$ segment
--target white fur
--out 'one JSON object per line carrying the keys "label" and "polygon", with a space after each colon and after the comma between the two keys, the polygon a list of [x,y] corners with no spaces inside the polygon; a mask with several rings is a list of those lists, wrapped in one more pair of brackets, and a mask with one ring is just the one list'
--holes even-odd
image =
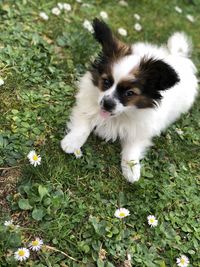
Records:
{"label": "white fur", "polygon": [[184,33],[178,32],[177,32],[170,37],[168,41],[168,47],[171,53],[175,55],[188,57],[190,54],[192,45],[191,41]]}
{"label": "white fur", "polygon": [[146,43],[137,43],[132,46],[133,54],[124,58],[119,62],[113,66],[114,86],[105,94],[111,93],[119,80],[126,76],[133,67],[137,67],[141,59],[145,56],[153,56],[154,58],[163,60],[175,69],[179,76],[180,82],[173,87],[161,93],[163,97],[160,104],[155,108],[138,109],[135,107],[130,107],[120,111],[114,116],[109,117],[105,119],[100,116],[100,109],[99,100],[103,97],[98,88],[93,85],[91,75],[88,71],[82,78],[79,87],[79,91],[76,97],[77,101],[72,113],[68,127],[70,131],[61,142],[62,149],[67,153],[73,153],[75,149],[79,149],[85,142],[91,131],[94,131],[99,136],[107,141],[110,140],[115,141],[118,137],[121,141],[122,147],[122,171],[124,175],[129,182],[137,181],[140,177],[140,160],[143,156],[147,148],[151,145],[151,141],[153,137],[159,135],[163,130],[180,117],[181,114],[188,111],[192,105],[197,94],[197,80],[195,75],[196,69],[193,63],[187,56],[189,52],[189,44],[185,35],[181,33],[175,33],[168,41],[168,46],[159,47]]}

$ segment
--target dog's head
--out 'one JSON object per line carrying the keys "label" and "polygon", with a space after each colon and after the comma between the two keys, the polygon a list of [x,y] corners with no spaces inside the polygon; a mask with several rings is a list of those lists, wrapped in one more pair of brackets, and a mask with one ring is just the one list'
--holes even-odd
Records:
{"label": "dog's head", "polygon": [[101,108],[102,114],[106,116],[119,114],[124,111],[133,106],[140,108],[152,108],[162,97],[160,92],[168,89],[176,84],[179,80],[178,76],[173,68],[162,60],[153,58],[146,57],[142,58],[134,54],[130,45],[128,45],[118,40],[112,33],[111,29],[103,22],[97,19],[93,20],[94,35],[95,39],[102,45],[102,51],[99,56],[92,65],[91,72],[94,85],[98,87],[100,91],[99,103]]}

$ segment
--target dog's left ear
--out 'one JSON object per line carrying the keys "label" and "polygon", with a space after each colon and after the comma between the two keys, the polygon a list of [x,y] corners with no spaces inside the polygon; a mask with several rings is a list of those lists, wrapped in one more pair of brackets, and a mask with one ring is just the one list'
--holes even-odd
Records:
{"label": "dog's left ear", "polygon": [[170,65],[166,63],[162,60],[158,60],[153,58],[143,58],[139,66],[138,74],[137,77],[143,86],[144,93],[150,96],[155,99],[161,99],[161,94],[158,92],[161,91],[166,90],[170,88],[180,81],[180,80],[177,73],[176,72]]}
{"label": "dog's left ear", "polygon": [[93,20],[94,38],[101,44],[104,55],[108,57],[114,57],[118,58],[118,57],[127,55],[131,53],[131,48],[129,45],[125,44],[117,39],[113,34],[111,30],[108,25],[104,22],[96,18]]}

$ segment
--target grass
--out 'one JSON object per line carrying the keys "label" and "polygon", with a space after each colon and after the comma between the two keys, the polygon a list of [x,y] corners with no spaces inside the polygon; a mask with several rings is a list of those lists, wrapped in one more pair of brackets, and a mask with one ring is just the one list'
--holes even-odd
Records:
{"label": "grass", "polygon": [[[84,156],[77,160],[71,155],[65,155],[58,145],[63,136],[66,121],[70,113],[76,91],[76,81],[84,72],[99,49],[98,44],[93,41],[91,34],[81,26],[85,18],[91,20],[103,10],[109,14],[108,24],[116,31],[119,26],[128,30],[128,36],[121,38],[128,42],[150,41],[161,45],[175,31],[185,31],[193,40],[193,59],[198,68],[200,67],[200,38],[199,34],[200,22],[200,9],[198,1],[154,0],[128,1],[128,7],[119,6],[118,1],[90,0],[90,7],[85,7],[75,1],[69,1],[72,5],[72,11],[58,16],[51,14],[51,10],[57,3],[53,0],[45,1],[11,0],[0,3],[1,36],[0,41],[0,74],[5,83],[0,89],[1,116],[0,121],[0,161],[2,204],[0,234],[0,266],[63,266],[108,266],[125,266],[128,252],[132,258],[132,267],[175,267],[177,257],[184,253],[190,260],[190,266],[200,267],[200,257],[199,244],[200,240],[199,193],[199,164],[200,158],[199,149],[200,141],[199,124],[200,100],[198,99],[190,112],[182,116],[180,120],[154,141],[155,145],[148,153],[143,162],[142,179],[133,185],[126,182],[120,172],[120,147],[118,143],[108,144],[92,135],[83,148]],[[32,255],[28,262],[20,265],[13,258],[13,253],[19,246],[26,246],[31,239],[40,236],[49,247],[44,247],[43,251]],[[42,165],[36,168],[29,166],[25,155],[33,148],[42,156]],[[131,215],[123,221],[113,217],[113,213],[120,206],[128,208]],[[3,227],[3,221],[12,217],[21,228],[17,231]],[[134,13],[141,14],[142,32],[135,32],[133,26],[135,22]],[[151,214],[155,215],[159,222],[157,228],[149,228],[146,217]],[[40,11],[45,11],[49,16],[49,21],[42,21],[38,15]],[[186,14],[191,14],[197,19],[192,23],[185,18]],[[183,9],[183,14],[178,14],[174,9],[177,4]],[[181,129],[183,134],[177,133],[177,129]],[[9,166],[20,166],[20,168],[9,168]]]}

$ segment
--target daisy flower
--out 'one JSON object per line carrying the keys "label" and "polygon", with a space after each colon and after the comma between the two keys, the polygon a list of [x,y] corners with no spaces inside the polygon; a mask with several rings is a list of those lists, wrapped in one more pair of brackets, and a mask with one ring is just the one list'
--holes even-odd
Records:
{"label": "daisy flower", "polygon": [[63,9],[63,3],[59,3],[61,2],[57,3],[58,8],[61,10]]}
{"label": "daisy flower", "polygon": [[138,30],[138,32],[142,30],[142,28],[141,24],[137,23],[135,23],[134,28],[137,32]]}
{"label": "daisy flower", "polygon": [[92,6],[92,5],[88,3],[84,3],[83,2],[82,7],[91,8]]}
{"label": "daisy flower", "polygon": [[131,260],[131,255],[129,254],[127,254],[127,258],[130,262]]}
{"label": "daisy flower", "polygon": [[108,15],[105,11],[101,11],[100,14],[100,15],[102,18],[103,19],[108,19]]}
{"label": "daisy flower", "polygon": [[82,157],[82,151],[80,149],[76,149],[74,152],[75,157],[78,158]]}
{"label": "daisy flower", "polygon": [[123,28],[118,28],[118,33],[123,36],[127,36],[127,31]]}
{"label": "daisy flower", "polygon": [[90,21],[86,20],[84,20],[83,25],[83,27],[89,31],[89,32],[93,33],[93,27]]}
{"label": "daisy flower", "polygon": [[48,15],[44,12],[40,12],[39,15],[42,19],[47,21],[49,19]]}
{"label": "daisy flower", "polygon": [[4,81],[1,77],[0,79],[0,86],[3,85],[4,85]]}
{"label": "daisy flower", "polygon": [[121,219],[126,217],[130,215],[130,213],[128,209],[124,208],[120,208],[116,210],[114,216]]}
{"label": "daisy flower", "polygon": [[67,11],[71,11],[71,5],[67,3],[64,3],[63,5],[63,9]]}
{"label": "daisy flower", "polygon": [[21,226],[17,225],[14,225],[12,218],[11,220],[7,221],[4,222],[4,226],[8,227],[10,229],[15,231],[16,230]]}
{"label": "daisy flower", "polygon": [[103,260],[107,259],[106,258],[107,251],[106,250],[101,248],[98,254],[99,258],[99,259]]}
{"label": "daisy flower", "polygon": [[140,20],[140,18],[141,18],[139,14],[135,13],[134,16],[134,17],[136,20]]}
{"label": "daisy flower", "polygon": [[31,151],[30,151],[27,157],[28,157],[30,164],[34,165],[35,168],[36,166],[41,164],[41,158],[39,154],[38,156],[34,150],[33,150]]}
{"label": "daisy flower", "polygon": [[119,0],[119,5],[124,6],[128,6],[128,4],[125,0],[121,0],[120,2]]}
{"label": "daisy flower", "polygon": [[174,8],[176,12],[181,13],[182,13],[182,9],[180,8],[181,7],[175,6],[175,8]]}
{"label": "daisy flower", "polygon": [[6,221],[4,222],[4,226],[10,227],[8,226],[13,226],[13,220],[11,219],[12,220]]}
{"label": "daisy flower", "polygon": [[187,267],[189,263],[189,261],[188,257],[184,256],[186,255],[181,255],[181,257],[176,259],[176,262],[179,267]]}
{"label": "daisy flower", "polygon": [[186,17],[189,21],[193,23],[195,20],[193,16],[188,14],[187,16],[186,14]]}
{"label": "daisy flower", "polygon": [[36,239],[30,242],[29,245],[30,249],[34,251],[39,251],[41,248],[43,244],[43,240],[39,238],[36,238]]}
{"label": "daisy flower", "polygon": [[14,258],[17,260],[22,262],[23,261],[24,261],[29,258],[30,254],[29,249],[23,248],[19,248],[14,254]]}
{"label": "daisy flower", "polygon": [[60,15],[61,12],[59,8],[57,7],[55,7],[51,10],[52,14],[53,14],[57,16]]}
{"label": "daisy flower", "polygon": [[155,216],[151,215],[150,215],[147,217],[148,223],[151,227],[153,227],[157,226],[158,222],[158,221]]}

